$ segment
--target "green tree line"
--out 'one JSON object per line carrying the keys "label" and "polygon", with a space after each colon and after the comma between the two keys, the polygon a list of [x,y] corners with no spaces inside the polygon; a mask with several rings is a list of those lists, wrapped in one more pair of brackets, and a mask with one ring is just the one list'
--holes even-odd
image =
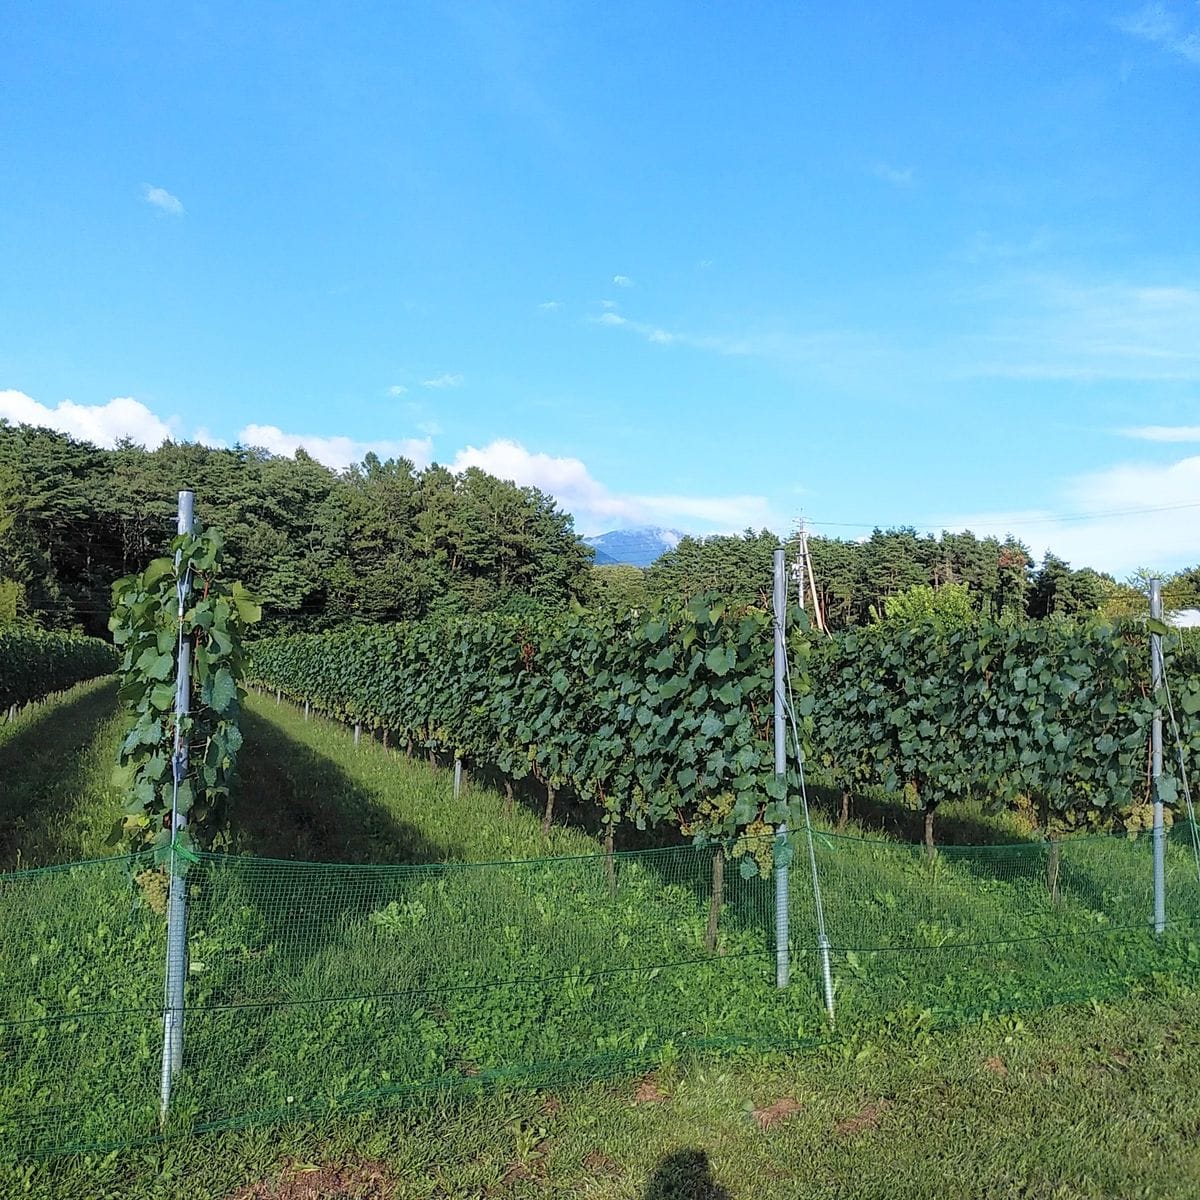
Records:
{"label": "green tree line", "polygon": [[196,491],[199,518],[224,532],[228,571],[263,601],[266,629],[317,629],[353,622],[385,622],[447,613],[530,607],[558,610],[585,593],[592,552],[574,532],[573,519],[539,490],[502,481],[474,467],[459,475],[440,465],[419,469],[404,458],[382,461],[373,455],[341,473],[322,465],[300,449],[292,459],[247,446],[219,449],[191,443],[165,443],[153,452],[127,441],[109,451],[44,428],[0,423],[0,623],[24,618],[45,626],[106,634],[112,583],[139,570],[164,551],[175,533],[176,492],[183,487]]}
{"label": "green tree line", "polygon": [[[105,635],[112,582],[141,570],[164,551],[175,531],[175,493],[184,486],[197,492],[201,522],[224,530],[230,572],[263,600],[265,632],[308,630],[475,612],[556,612],[575,603],[617,615],[714,591],[735,603],[762,604],[770,594],[771,558],[778,536],[764,529],[733,536],[685,537],[649,568],[592,565],[592,553],[550,495],[471,469],[459,474],[437,464],[421,470],[405,459],[381,461],[373,455],[343,471],[334,471],[299,450],[293,459],[244,445],[226,449],[169,441],[151,452],[129,441],[106,450],[47,429],[0,422],[0,627],[20,622]],[[863,626],[882,616],[928,612],[930,598],[904,599],[914,589],[933,589],[943,607],[968,607],[982,616],[1129,616],[1145,610],[1144,578],[1122,583],[1087,567],[1075,569],[1052,553],[1037,565],[1019,540],[946,532],[937,537],[902,528],[875,531],[866,539],[809,538],[818,595],[831,629]],[[1164,595],[1169,609],[1200,603],[1200,566],[1170,578]]]}
{"label": "green tree line", "polygon": [[[876,529],[867,539],[855,540],[810,536],[808,542],[817,592],[827,625],[834,630],[866,625],[881,618],[929,615],[934,608],[993,617],[1102,617],[1113,619],[1145,612],[1149,572],[1143,571],[1125,583],[1088,567],[1076,569],[1051,552],[1036,564],[1025,545],[1014,538],[979,537],[970,531],[920,535],[912,528]],[[711,589],[739,602],[766,603],[771,593],[773,551],[782,541],[769,530],[746,530],[741,536],[686,537],[642,573],[631,567],[601,566],[593,568],[593,595],[599,604],[642,606],[661,600],[681,600]],[[1163,597],[1168,610],[1200,604],[1200,570],[1199,566],[1168,577]],[[796,561],[797,545],[789,544],[789,562]]]}

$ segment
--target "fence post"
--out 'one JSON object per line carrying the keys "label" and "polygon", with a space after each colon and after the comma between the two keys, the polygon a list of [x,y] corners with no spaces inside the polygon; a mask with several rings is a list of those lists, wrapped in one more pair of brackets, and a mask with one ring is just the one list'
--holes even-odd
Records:
{"label": "fence post", "polygon": [[[774,585],[773,603],[774,615],[774,767],[776,776],[786,781],[787,762],[786,705],[785,691],[787,582],[784,548],[777,548],[773,555]],[[787,987],[790,981],[788,869],[785,855],[776,854],[775,867],[775,907],[776,981],[779,988]],[[787,825],[785,821],[776,826],[776,845],[787,839]]]}
{"label": "fence post", "polygon": [[[1166,927],[1165,894],[1165,839],[1164,814],[1160,785],[1163,767],[1162,736],[1162,710],[1157,704],[1157,698],[1162,687],[1164,670],[1161,635],[1152,627],[1150,637],[1152,686],[1156,701],[1151,730],[1153,825],[1152,833],[1153,847],[1154,927],[1155,935],[1162,935]],[[1150,613],[1152,621],[1162,622],[1163,614],[1161,580],[1155,578],[1150,581]]]}
{"label": "fence post", "polygon": [[[167,942],[160,1120],[165,1122],[168,1114],[173,1082],[182,1065],[184,1042],[184,993],[187,947],[186,881],[179,867],[174,846],[175,840],[186,825],[186,819],[177,810],[178,789],[188,774],[188,744],[183,733],[183,723],[190,710],[191,646],[183,631],[183,622],[190,591],[190,580],[186,573],[177,584],[179,634],[176,681],[174,749],[172,758],[173,796],[171,819],[172,845],[169,862],[170,874],[167,911]],[[194,530],[194,492],[182,489],[178,495],[178,535],[191,534]],[[177,551],[176,560],[177,570],[182,556]]]}
{"label": "fence post", "polygon": [[456,799],[461,795],[462,779],[462,761],[460,757],[456,756],[454,760],[453,789],[453,795]]}
{"label": "fence post", "polygon": [[354,745],[357,746],[360,744],[361,734],[361,723],[356,722],[354,726]]}

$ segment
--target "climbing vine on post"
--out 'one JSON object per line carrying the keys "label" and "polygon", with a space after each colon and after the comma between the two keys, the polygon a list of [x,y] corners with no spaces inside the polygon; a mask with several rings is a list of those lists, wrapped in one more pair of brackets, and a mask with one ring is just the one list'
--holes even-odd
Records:
{"label": "climbing vine on post", "polygon": [[[261,617],[261,607],[240,583],[223,580],[224,542],[218,529],[177,536],[171,543],[172,556],[155,559],[140,573],[118,580],[113,587],[113,613],[108,624],[121,657],[119,698],[129,714],[130,727],[120,747],[114,780],[127,797],[124,819],[114,830],[113,842],[126,838],[136,848],[166,849],[171,843],[170,817],[172,809],[177,650],[184,638],[191,644],[190,712],[182,718],[181,735],[189,750],[187,775],[180,781],[176,806],[189,827],[178,835],[183,846],[219,844],[226,833],[226,801],[242,737],[239,725],[244,631]],[[190,590],[181,623],[179,615],[179,587],[186,578]]]}

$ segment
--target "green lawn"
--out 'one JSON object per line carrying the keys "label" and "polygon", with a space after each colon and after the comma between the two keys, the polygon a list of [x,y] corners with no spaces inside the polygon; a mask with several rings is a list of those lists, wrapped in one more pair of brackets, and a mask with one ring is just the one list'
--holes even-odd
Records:
{"label": "green lawn", "polygon": [[0,871],[99,857],[113,851],[105,844],[120,813],[121,802],[110,782],[123,724],[116,713],[116,683],[109,678],[80,684],[48,704],[27,706],[16,722],[0,725]]}
{"label": "green lawn", "polygon": [[[1130,924],[1145,908],[1145,846],[1109,841],[1071,845],[1050,877],[1042,847],[946,851],[933,864],[908,846],[821,834],[817,845],[837,954],[838,1031],[823,1023],[807,877],[798,858],[791,873],[797,977],[787,994],[773,990],[767,936],[773,884],[728,871],[720,955],[701,953],[709,859],[688,847],[619,855],[612,876],[585,833],[557,828],[545,843],[535,815],[478,786],[453,799],[448,774],[411,763],[328,722],[255,698],[248,712],[233,857],[205,859],[193,870],[189,1071],[177,1094],[177,1120],[232,1127],[254,1113],[268,1126],[198,1134],[158,1145],[0,1165],[0,1196],[376,1197],[1189,1196],[1200,1190],[1200,1056],[1195,1049],[1197,946],[1183,921],[1160,950]],[[97,1143],[153,1130],[162,921],[119,862],[0,882],[0,976],[8,1021],[109,1003],[103,1016],[0,1032],[0,1121],[42,1088],[42,1130]],[[105,769],[117,735],[103,685],[47,708],[0,740],[4,826],[25,864],[95,853],[116,809]],[[1172,891],[1181,913],[1193,903],[1183,847],[1172,855]],[[1105,992],[1119,1000],[1045,1008],[1049,1000],[1071,992]],[[810,1041],[802,1052],[748,1048],[756,1038],[776,1046]],[[545,854],[587,856],[541,863],[506,862]],[[13,1011],[13,993],[37,996],[32,1010]],[[10,1147],[32,1134],[9,1120]],[[343,864],[315,875],[304,860]],[[971,1016],[1008,1007],[1023,1015]]]}

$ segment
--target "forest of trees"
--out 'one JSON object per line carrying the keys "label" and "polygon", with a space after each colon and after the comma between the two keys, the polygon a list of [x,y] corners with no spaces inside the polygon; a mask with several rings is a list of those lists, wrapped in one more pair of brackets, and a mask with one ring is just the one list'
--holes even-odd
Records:
{"label": "forest of trees", "polygon": [[23,616],[49,626],[106,634],[112,582],[161,553],[175,531],[176,492],[185,486],[197,492],[197,517],[224,531],[232,570],[264,603],[266,629],[317,629],[353,621],[382,621],[534,603],[559,608],[586,592],[592,553],[551,497],[471,469],[459,475],[437,465],[419,471],[405,459],[382,462],[373,456],[345,472],[335,472],[299,450],[293,459],[244,446],[221,450],[190,443],[166,443],[152,452],[129,442],[107,451],[50,430],[0,422],[0,619]]}
{"label": "forest of trees", "polygon": [[[338,473],[299,450],[293,459],[250,447],[216,449],[193,443],[165,443],[153,452],[129,442],[107,451],[47,429],[0,422],[0,625],[15,620],[105,634],[112,582],[160,554],[174,532],[176,491],[185,486],[197,491],[199,519],[223,529],[233,571],[264,602],[264,632],[327,628],[353,622],[384,622],[443,613],[564,608],[573,602],[622,611],[715,588],[733,598],[767,602],[777,535],[765,530],[732,536],[686,537],[648,568],[592,564],[593,554],[551,496],[471,469],[459,474],[437,464],[418,471],[408,460],[367,460]],[[876,531],[864,540],[808,539],[818,592],[831,629],[868,622],[903,609],[896,596],[928,588],[960,608],[1039,619],[1055,615],[1122,615],[1144,607],[1144,579],[1122,583],[1086,567],[1076,570],[1051,553],[1038,565],[1020,541],[953,532],[934,537],[905,528]],[[1170,577],[1165,596],[1169,609],[1200,603],[1200,567]]]}
{"label": "forest of trees", "polygon": [[[1088,567],[1076,570],[1051,552],[1037,565],[1024,545],[1013,538],[978,537],[970,532],[921,535],[911,528],[877,530],[861,541],[810,536],[808,542],[817,589],[828,625],[834,629],[864,624],[887,614],[890,600],[916,589],[942,589],[955,584],[954,603],[958,605],[964,590],[976,612],[1041,619],[1049,616],[1124,615],[1145,608],[1145,579],[1122,583]],[[768,602],[771,590],[772,554],[780,539],[769,531],[746,530],[741,536],[687,537],[646,570],[639,599],[644,603],[660,596],[686,597],[711,587],[743,599]],[[1163,595],[1168,608],[1182,608],[1200,603],[1200,567],[1171,576]],[[636,581],[616,573],[630,568],[597,567],[593,574],[613,573],[607,589],[625,601],[636,592]]]}

